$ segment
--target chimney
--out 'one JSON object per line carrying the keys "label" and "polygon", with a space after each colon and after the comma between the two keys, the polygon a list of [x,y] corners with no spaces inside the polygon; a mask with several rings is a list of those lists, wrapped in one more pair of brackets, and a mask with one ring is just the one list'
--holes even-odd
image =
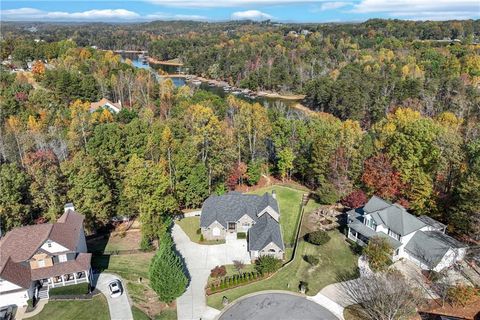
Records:
{"label": "chimney", "polygon": [[64,213],[66,213],[71,210],[71,211],[75,211],[75,209],[73,203],[67,203],[66,205],[65,203],[64,209]]}
{"label": "chimney", "polygon": [[272,197],[275,199],[277,199],[275,190],[272,190]]}

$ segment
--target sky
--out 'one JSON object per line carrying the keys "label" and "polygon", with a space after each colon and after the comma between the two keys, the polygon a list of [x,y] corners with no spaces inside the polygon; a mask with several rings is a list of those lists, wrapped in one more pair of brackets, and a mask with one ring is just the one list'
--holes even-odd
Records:
{"label": "sky", "polygon": [[269,19],[273,21],[284,22],[353,22],[364,21],[370,18],[392,18],[414,20],[480,19],[480,0],[341,0],[337,1],[323,0],[145,0],[141,1],[75,0],[35,0],[31,1],[23,0],[0,0],[0,21],[40,21],[47,22],[58,21],[75,22],[79,21],[130,22],[161,20],[191,20],[206,21],[253,20],[260,21]]}

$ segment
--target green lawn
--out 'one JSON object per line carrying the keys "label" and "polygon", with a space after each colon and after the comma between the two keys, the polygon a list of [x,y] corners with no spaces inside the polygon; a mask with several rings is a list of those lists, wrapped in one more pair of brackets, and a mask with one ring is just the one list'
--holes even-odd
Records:
{"label": "green lawn", "polygon": [[193,217],[187,217],[180,220],[176,222],[189,237],[191,241],[201,244],[210,245],[221,244],[226,242],[222,240],[201,241],[201,233],[199,232],[200,228],[200,217],[195,216]]}
{"label": "green lawn", "polygon": [[283,234],[283,239],[285,244],[293,244],[295,240],[297,226],[299,222],[300,208],[303,194],[308,192],[283,186],[271,186],[256,190],[250,193],[262,195],[266,192],[271,192],[275,190],[279,204],[280,216],[280,222]]}
{"label": "green lawn", "polygon": [[[226,276],[230,276],[238,274],[238,272],[235,268],[233,264],[230,265],[225,265],[227,274],[226,272],[225,278]],[[255,264],[247,264],[241,271],[241,273],[250,272],[255,270],[254,265]],[[208,283],[207,285],[209,285],[214,281],[218,279],[222,279],[224,277],[214,278],[209,276]]]}
{"label": "green lawn", "polygon": [[88,251],[91,252],[101,253],[105,251],[129,250],[140,249],[140,244],[141,234],[140,230],[131,230],[124,233],[116,233],[105,235],[106,236],[87,240]]}
{"label": "green lawn", "polygon": [[138,308],[134,306],[133,306],[131,310],[132,310],[133,319],[136,320],[150,320],[150,319],[143,311]]}
{"label": "green lawn", "polygon": [[106,299],[102,294],[96,296],[91,300],[82,300],[60,301],[49,301],[41,312],[37,315],[28,319],[35,320],[64,320],[68,319],[83,320],[89,320],[93,319],[100,320],[109,320],[110,318],[108,306]]}
{"label": "green lawn", "polygon": [[[244,295],[263,290],[286,290],[298,292],[299,281],[304,281],[308,283],[308,295],[315,295],[322,288],[329,284],[337,282],[337,276],[347,273],[351,274],[356,273],[357,267],[357,256],[353,254],[341,233],[335,230],[329,232],[331,239],[328,243],[322,246],[317,246],[304,242],[303,240],[299,242],[298,252],[296,257],[291,263],[280,270],[270,278],[265,280],[212,295],[207,297],[207,302],[209,306],[222,310],[222,297],[226,296],[232,301]],[[320,262],[318,266],[313,267],[303,260],[304,254],[315,254],[320,258]]]}
{"label": "green lawn", "polygon": [[128,254],[127,255],[93,256],[92,259],[92,267],[104,271],[116,273],[125,279],[132,281],[137,281],[141,277],[148,280],[148,273],[150,261],[154,254],[152,251],[148,253]]}
{"label": "green lawn", "polygon": [[80,284],[72,285],[61,287],[53,288],[49,290],[49,294],[50,296],[61,295],[78,295],[87,294],[88,292],[88,283],[82,283]]}

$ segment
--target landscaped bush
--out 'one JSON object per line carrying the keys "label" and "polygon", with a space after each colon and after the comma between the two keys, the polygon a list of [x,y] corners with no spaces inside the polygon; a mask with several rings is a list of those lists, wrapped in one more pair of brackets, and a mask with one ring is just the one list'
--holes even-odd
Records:
{"label": "landscaped bush", "polygon": [[199,235],[201,234],[201,228],[199,228],[196,230],[196,234]]}
{"label": "landscaped bush", "polygon": [[319,258],[314,255],[304,255],[303,257],[305,261],[313,266],[318,265],[319,261]]}
{"label": "landscaped bush", "polygon": [[88,283],[82,283],[80,284],[72,285],[54,288],[49,289],[49,294],[50,296],[63,295],[79,295],[88,294]]}
{"label": "landscaped bush", "polygon": [[318,245],[322,245],[326,243],[330,240],[330,237],[327,232],[320,230],[319,231],[315,231],[307,234],[305,238],[306,241],[312,244]]}
{"label": "landscaped bush", "polygon": [[258,279],[262,279],[263,275],[257,272],[247,272],[238,275],[234,275],[226,277],[220,280],[211,283],[209,290],[207,290],[207,294],[210,294],[232,288],[240,285],[245,284],[256,281]]}
{"label": "landscaped bush", "polygon": [[465,307],[475,296],[480,294],[479,290],[472,286],[460,284],[450,287],[447,292],[447,298],[453,305]]}
{"label": "landscaped bush", "polygon": [[246,239],[247,234],[244,232],[238,232],[237,235],[237,239]]}
{"label": "landscaped bush", "polygon": [[269,255],[267,255],[260,257],[255,263],[255,268],[259,273],[263,274],[267,274],[272,273],[276,271],[280,268],[282,264],[281,260]]}
{"label": "landscaped bush", "polygon": [[368,260],[370,268],[374,271],[384,271],[388,266],[392,264],[391,258],[393,251],[393,249],[386,238],[380,237],[375,236],[370,239],[367,246],[365,247],[363,251]]}
{"label": "landscaped bush", "polygon": [[225,276],[227,272],[226,269],[226,267],[222,265],[223,266],[217,266],[211,270],[211,272],[210,276],[216,278]]}

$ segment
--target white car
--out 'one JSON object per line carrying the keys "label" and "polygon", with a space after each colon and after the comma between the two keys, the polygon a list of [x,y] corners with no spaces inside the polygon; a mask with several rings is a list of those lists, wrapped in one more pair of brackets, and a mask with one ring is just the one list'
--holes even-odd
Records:
{"label": "white car", "polygon": [[108,287],[110,291],[110,295],[113,299],[114,298],[121,296],[123,292],[122,293],[122,288],[120,280],[117,279],[110,282],[109,281]]}

